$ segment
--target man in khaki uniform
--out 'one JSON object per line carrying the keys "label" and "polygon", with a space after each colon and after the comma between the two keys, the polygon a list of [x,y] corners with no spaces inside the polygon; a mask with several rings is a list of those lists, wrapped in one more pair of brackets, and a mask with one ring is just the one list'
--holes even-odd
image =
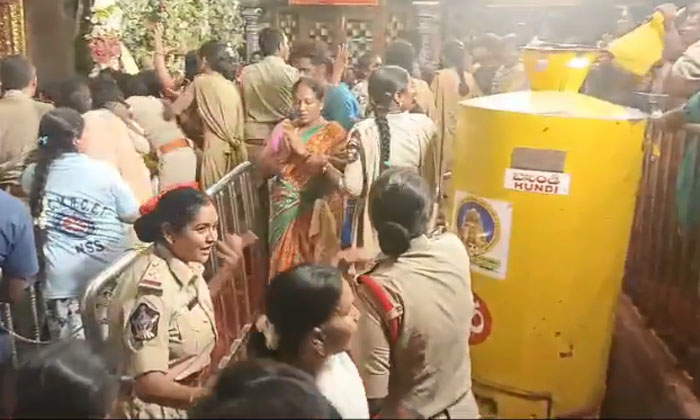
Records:
{"label": "man in khaki uniform", "polygon": [[174,185],[192,182],[196,180],[197,158],[191,141],[187,139],[175,120],[165,120],[164,115],[165,106],[157,96],[160,86],[151,86],[158,82],[148,83],[148,73],[142,73],[132,81],[130,96],[126,101],[131,108],[131,115],[144,131],[152,149],[158,156],[158,175],[160,192]]}
{"label": "man in khaki uniform", "polygon": [[[215,345],[216,335],[214,310],[208,287],[202,275],[204,266],[197,264],[187,264],[175,257],[163,245],[156,245],[154,249],[140,259],[125,272],[112,300],[108,317],[110,324],[110,340],[121,353],[114,356],[122,360],[123,374],[136,379],[135,391],[130,399],[119,401],[115,415],[118,418],[186,418],[185,408],[207,394],[198,382],[199,374],[210,365],[210,354]],[[169,406],[144,401],[136,395],[146,395],[150,401],[170,401]],[[143,377],[152,375],[147,385],[138,383]]]}
{"label": "man in khaki uniform", "polygon": [[[380,415],[386,418],[410,416],[416,418],[478,418],[478,409],[471,390],[471,369],[468,344],[472,314],[474,309],[470,280],[468,256],[461,242],[455,235],[447,233],[430,238],[422,235],[411,240],[409,249],[397,259],[389,258],[382,260],[367,274],[384,292],[393,309],[387,312],[367,284],[361,282],[358,291],[358,305],[361,315],[353,345],[353,355],[366,388],[367,396],[375,411],[381,409]],[[389,323],[398,319],[398,333],[394,344],[387,335]]]}
{"label": "man in khaki uniform", "polygon": [[245,111],[245,136],[250,160],[255,161],[275,126],[285,118],[290,118],[293,113],[293,99],[292,88],[299,78],[299,71],[286,63],[289,55],[289,49],[286,37],[279,29],[265,28],[260,34],[260,44],[261,52],[265,57],[262,61],[244,68],[241,77],[241,81]]}
{"label": "man in khaki uniform", "polygon": [[0,100],[0,188],[19,195],[19,184],[18,180],[25,166],[25,161],[31,151],[36,149],[38,134],[39,124],[43,115],[54,107],[33,100],[37,87],[37,81],[35,69],[25,57],[18,55],[13,55],[4,58],[0,63],[0,86],[2,94]]}
{"label": "man in khaki uniform", "polygon": [[[264,56],[263,60],[244,68],[241,75],[241,87],[245,112],[245,140],[249,160],[256,163],[274,127],[285,118],[291,118],[293,113],[293,87],[300,77],[298,70],[286,63],[289,57],[289,48],[287,38],[279,29],[271,28],[266,28],[261,31],[259,39],[261,52]],[[267,213],[269,209],[269,197],[266,181],[257,176],[253,180],[258,188],[259,204],[263,212]],[[260,237],[268,237],[268,218],[266,214],[259,218],[259,223],[255,228],[256,234]]]}

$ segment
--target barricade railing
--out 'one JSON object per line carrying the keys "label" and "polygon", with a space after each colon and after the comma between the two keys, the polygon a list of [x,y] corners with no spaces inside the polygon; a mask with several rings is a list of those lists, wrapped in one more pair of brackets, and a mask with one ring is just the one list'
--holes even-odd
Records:
{"label": "barricade railing", "polygon": [[[213,353],[213,366],[224,366],[233,358],[238,358],[241,345],[260,306],[267,275],[267,260],[264,254],[263,238],[260,238],[256,243],[246,248],[243,261],[239,266],[238,272],[224,284],[212,298],[214,305],[219,339]],[[255,231],[261,222],[259,219],[264,212],[260,212],[257,191],[252,184],[253,174],[253,166],[249,161],[241,164],[208,189],[206,193],[213,199],[219,215],[219,235],[221,239],[225,233],[243,233],[249,230]],[[109,332],[106,320],[106,309],[111,293],[120,277],[139,257],[143,253],[148,251],[151,246],[127,252],[88,283],[81,301],[81,314],[87,339],[100,348],[105,343]],[[214,252],[205,271],[213,272],[219,263]]]}
{"label": "barricade railing", "polygon": [[[687,125],[683,130],[670,131],[652,120],[648,126],[644,146],[643,172],[636,205],[636,211],[629,246],[623,287],[647,321],[676,357],[681,367],[694,378],[697,393],[700,387],[700,229],[679,218],[679,209],[685,207],[684,212],[692,212],[692,191],[696,182],[700,193],[700,152],[694,162],[692,153],[700,138],[700,125]],[[678,189],[687,191],[679,196]],[[680,177],[683,166],[685,176]]]}
{"label": "barricade railing", "polygon": [[[27,295],[26,299],[18,304],[23,306],[24,310],[22,315],[27,315],[26,311],[31,313],[31,325],[26,323],[20,332],[16,330],[15,316],[12,305],[8,303],[2,303],[2,313],[0,313],[0,328],[8,335],[9,341],[7,349],[2,349],[9,351],[9,357],[13,366],[17,367],[19,362],[20,348],[30,348],[49,343],[41,340],[41,324],[40,313],[43,313],[39,305],[37,286],[31,285],[27,290]],[[2,277],[2,270],[0,270],[0,280]],[[31,338],[27,336],[31,333]]]}

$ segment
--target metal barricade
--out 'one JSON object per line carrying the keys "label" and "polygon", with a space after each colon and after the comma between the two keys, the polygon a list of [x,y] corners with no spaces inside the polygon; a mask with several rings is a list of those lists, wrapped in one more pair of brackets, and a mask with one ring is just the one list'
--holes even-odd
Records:
{"label": "metal barricade", "polygon": [[[212,355],[212,366],[224,367],[230,360],[239,358],[241,346],[260,307],[267,276],[267,261],[262,244],[265,238],[260,238],[257,242],[246,249],[243,261],[236,275],[224,284],[212,298],[214,305],[219,339]],[[241,233],[254,229],[261,214],[257,190],[252,186],[253,166],[250,162],[243,162],[205,192],[213,199],[219,215],[219,234],[221,239],[225,233]],[[102,309],[107,305],[111,292],[124,271],[131,266],[142,253],[148,251],[151,246],[138,250],[129,251],[89,282],[81,302],[82,317],[87,339],[99,347],[105,344],[108,332],[107,327],[104,322]],[[206,270],[211,273],[218,264],[216,254],[213,253]]]}
{"label": "metal barricade", "polygon": [[[677,204],[677,181],[684,156],[692,142],[700,141],[700,126],[689,125],[679,132],[668,131],[651,121],[647,131],[643,172],[639,190],[635,217],[631,234],[623,288],[655,331],[677,358],[681,367],[694,378],[697,393],[700,388],[700,298],[700,232],[697,226],[684,226],[678,221]],[[700,164],[695,161],[694,170],[700,172]]]}
{"label": "metal barricade", "polygon": [[[0,314],[0,327],[8,336],[9,344],[8,349],[11,362],[14,367],[18,366],[20,359],[21,350],[29,348],[30,349],[42,345],[51,343],[41,340],[41,327],[43,323],[40,317],[40,313],[46,312],[40,309],[38,295],[38,287],[32,284],[27,290],[27,295],[24,300],[14,305],[7,303],[0,303],[2,311]],[[21,305],[23,310],[21,315],[27,315],[26,311],[31,313],[31,325],[25,325],[23,331],[17,331],[15,321],[16,315],[12,310],[17,308],[17,305]],[[32,338],[25,336],[30,333]],[[0,278],[2,278],[2,272],[0,269]]]}

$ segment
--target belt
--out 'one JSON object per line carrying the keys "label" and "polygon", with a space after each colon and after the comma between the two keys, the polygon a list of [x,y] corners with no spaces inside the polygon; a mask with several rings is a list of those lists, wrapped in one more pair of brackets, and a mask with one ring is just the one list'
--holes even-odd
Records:
{"label": "belt", "polygon": [[245,143],[249,145],[260,146],[264,146],[266,141],[266,139],[250,138],[245,140]]}
{"label": "belt", "polygon": [[183,148],[189,148],[190,146],[189,142],[184,138],[182,139],[178,139],[170,142],[163,145],[158,148],[159,152],[163,155],[178,149]]}

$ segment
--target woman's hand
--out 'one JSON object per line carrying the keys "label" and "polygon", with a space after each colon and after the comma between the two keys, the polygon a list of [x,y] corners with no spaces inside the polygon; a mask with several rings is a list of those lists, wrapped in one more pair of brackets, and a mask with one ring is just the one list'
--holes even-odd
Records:
{"label": "woman's hand", "polygon": [[307,159],[305,160],[304,165],[310,173],[317,174],[322,173],[325,167],[328,162],[328,157],[321,155],[309,155]]}
{"label": "woman's hand", "polygon": [[163,36],[164,32],[164,25],[160,22],[155,22],[152,26],[153,33],[154,37],[154,46],[156,54],[164,54]]}
{"label": "woman's hand", "polygon": [[230,279],[239,265],[243,257],[243,250],[248,246],[256,242],[258,238],[253,232],[248,231],[241,235],[231,234],[224,235],[224,239],[217,242],[216,250],[219,261],[219,268],[214,276],[209,282],[209,288],[211,296],[216,296],[225,282]]}
{"label": "woman's hand", "polygon": [[325,174],[326,178],[330,180],[332,184],[336,186],[343,191],[344,187],[343,180],[345,174],[339,170],[332,164],[325,167]]}
{"label": "woman's hand", "polygon": [[219,260],[220,269],[230,270],[232,271],[239,265],[243,252],[243,240],[240,236],[233,234],[224,234],[224,239],[217,242],[216,249],[217,256]]}
{"label": "woman's hand", "polygon": [[664,19],[664,24],[668,27],[674,23],[678,12],[678,9],[676,5],[672,3],[665,3],[656,7],[655,10],[659,12],[663,15]]}
{"label": "woman's hand", "polygon": [[343,43],[338,46],[335,59],[333,63],[333,70],[330,81],[332,85],[338,85],[341,83],[344,71],[348,67],[350,54],[347,44]]}
{"label": "woman's hand", "polygon": [[143,401],[160,405],[182,409],[186,409],[190,408],[199,401],[207,397],[211,393],[210,389],[202,387],[193,387],[181,384],[168,377],[165,373],[153,371],[142,375],[133,381],[133,393]]}
{"label": "woman's hand", "polygon": [[308,152],[305,145],[301,140],[299,130],[298,128],[294,126],[290,120],[285,120],[282,124],[283,133],[284,139],[290,151],[298,156],[302,158],[306,158],[308,156]]}

